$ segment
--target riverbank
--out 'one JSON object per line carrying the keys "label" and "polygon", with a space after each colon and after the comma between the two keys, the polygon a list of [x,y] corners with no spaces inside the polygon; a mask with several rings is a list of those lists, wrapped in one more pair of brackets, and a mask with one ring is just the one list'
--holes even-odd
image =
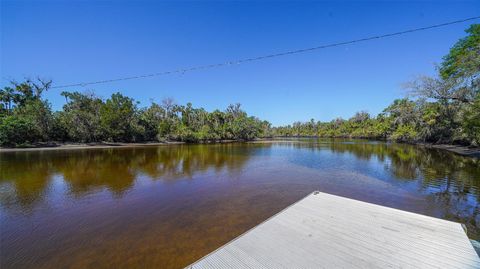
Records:
{"label": "riverbank", "polygon": [[421,144],[416,144],[422,146],[429,148],[441,149],[449,151],[455,153],[459,155],[476,158],[480,158],[480,148],[478,147],[470,147],[454,145],[442,144],[423,144],[419,143]]}
{"label": "riverbank", "polygon": [[[133,147],[158,146],[185,144],[185,142],[167,141],[169,142],[157,142],[135,143],[109,143],[105,142],[101,143],[47,143],[34,145],[30,147],[18,148],[8,148],[0,147],[0,152],[38,151],[61,150],[90,149],[122,148]],[[480,158],[480,147],[469,147],[456,145],[438,144],[415,143],[412,145],[416,145],[428,148],[440,149],[449,151],[459,155],[475,158]],[[283,140],[267,139],[260,138],[249,142],[258,143],[271,143],[280,142]],[[205,143],[224,143],[243,142],[238,140],[223,140],[219,141],[205,142]],[[194,143],[198,145],[203,143]]]}
{"label": "riverbank", "polygon": [[[86,149],[95,149],[118,148],[140,147],[151,146],[159,146],[174,145],[187,144],[186,142],[170,141],[164,142],[153,142],[133,143],[109,142],[87,143],[58,143],[54,142],[46,143],[41,143],[24,147],[0,147],[0,152],[36,151],[63,150]],[[243,142],[243,140],[220,140],[218,141],[209,141],[194,143],[190,144],[205,144],[224,143]]]}
{"label": "riverbank", "polygon": [[[480,158],[480,147],[473,147],[457,145],[447,144],[436,144],[426,143],[404,142],[396,142],[398,143],[402,143],[415,145],[424,147],[429,148],[440,149],[452,152],[456,154],[468,157],[476,158]],[[274,139],[291,138],[320,138],[313,136],[301,136],[299,137],[276,137],[269,139],[259,139],[252,142],[257,143],[265,143],[278,142],[282,142],[282,140],[276,140]],[[366,138],[350,138],[353,139],[361,139],[370,140]],[[387,140],[371,140],[373,141],[383,141],[388,142]],[[286,140],[286,142],[293,142],[290,140]],[[347,139],[349,138],[344,138]]]}
{"label": "riverbank", "polygon": [[150,142],[148,143],[54,143],[40,144],[28,147],[21,147],[23,148],[16,147],[10,148],[0,147],[0,152],[7,152],[30,151],[38,151],[61,150],[89,149],[121,148],[132,147],[159,146],[167,145],[184,144],[184,142]]}

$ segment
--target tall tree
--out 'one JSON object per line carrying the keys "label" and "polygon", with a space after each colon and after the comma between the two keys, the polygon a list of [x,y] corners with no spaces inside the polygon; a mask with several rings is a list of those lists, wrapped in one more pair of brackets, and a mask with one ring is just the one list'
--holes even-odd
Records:
{"label": "tall tree", "polygon": [[62,96],[66,98],[67,102],[63,108],[63,112],[60,113],[59,119],[66,130],[71,140],[78,142],[90,142],[99,141],[103,139],[100,123],[100,110],[103,105],[103,101],[92,92],[88,93],[70,92],[62,92]]}
{"label": "tall tree", "polygon": [[443,61],[440,67],[440,74],[443,79],[456,78],[475,80],[478,82],[480,70],[480,24],[473,24],[466,30],[467,36],[456,42],[449,52],[443,59]]}
{"label": "tall tree", "polygon": [[137,120],[137,103],[131,98],[124,96],[120,93],[115,93],[107,100],[100,110],[100,121],[106,139],[111,141],[120,142],[131,142],[136,140],[139,126]]}

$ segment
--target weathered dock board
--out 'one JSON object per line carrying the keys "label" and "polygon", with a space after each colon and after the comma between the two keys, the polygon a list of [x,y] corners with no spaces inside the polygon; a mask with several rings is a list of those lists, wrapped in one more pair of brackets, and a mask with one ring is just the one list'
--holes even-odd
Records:
{"label": "weathered dock board", "polygon": [[480,268],[480,260],[465,233],[461,224],[368,203],[319,192],[315,192],[294,204],[220,248],[186,268]]}

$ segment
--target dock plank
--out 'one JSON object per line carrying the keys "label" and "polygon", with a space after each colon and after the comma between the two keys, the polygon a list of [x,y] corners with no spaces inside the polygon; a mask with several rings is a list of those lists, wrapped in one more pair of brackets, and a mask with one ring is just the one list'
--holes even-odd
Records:
{"label": "dock plank", "polygon": [[204,268],[372,268],[480,268],[480,261],[461,224],[431,217],[319,192],[314,192],[213,252],[187,267],[191,269]]}

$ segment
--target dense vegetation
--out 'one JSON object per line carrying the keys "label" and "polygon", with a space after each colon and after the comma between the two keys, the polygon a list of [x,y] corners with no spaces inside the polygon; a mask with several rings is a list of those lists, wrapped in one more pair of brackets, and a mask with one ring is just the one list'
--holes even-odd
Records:
{"label": "dense vegetation", "polygon": [[189,103],[185,106],[175,104],[171,99],[163,100],[162,104],[152,103],[149,107],[139,108],[136,101],[117,92],[105,101],[91,93],[69,92],[61,93],[67,99],[62,111],[53,112],[47,100],[42,99],[42,93],[48,89],[51,82],[27,80],[21,83],[12,82],[13,86],[4,88],[1,92],[3,104],[0,111],[0,144],[6,146],[28,145],[40,142],[60,141],[77,142],[94,142],[105,141],[122,142],[171,141],[200,142],[224,140],[249,140],[262,135],[264,131],[269,129],[269,124],[254,117],[250,117],[241,109],[239,104],[231,105],[224,111],[216,110],[212,112],[208,112],[202,108],[195,108]]}
{"label": "dense vegetation", "polygon": [[409,142],[455,143],[480,146],[480,24],[475,24],[466,30],[468,35],[458,41],[444,58],[439,67],[437,77],[421,77],[405,85],[409,92],[409,98],[396,100],[381,113],[373,118],[366,112],[359,112],[347,120],[339,118],[329,122],[317,122],[313,120],[305,123],[297,122],[288,126],[271,128],[269,123],[247,115],[238,104],[229,106],[225,111],[208,112],[202,108],[195,108],[189,103],[185,106],[176,104],[170,99],[163,100],[161,104],[153,103],[148,107],[140,108],[136,101],[119,93],[114,93],[108,100],[103,100],[92,93],[63,92],[66,102],[62,111],[53,112],[48,101],[42,98],[42,94],[50,87],[52,81],[36,80],[27,80],[21,83],[13,82],[11,87],[6,87],[0,90],[0,145],[7,146],[27,145],[42,142],[58,141],[65,142],[94,142],[105,141],[122,142],[171,141],[200,142],[227,140],[249,140],[263,136],[301,136],[346,137],[386,139]]}
{"label": "dense vegetation", "polygon": [[345,120],[340,118],[329,122],[315,122],[312,118],[310,122],[296,122],[289,126],[274,128],[273,132],[277,135],[286,136],[356,137],[363,138],[388,139],[409,142],[455,143],[467,145],[480,145],[480,24],[474,24],[465,31],[469,34],[455,44],[437,69],[438,77],[420,77],[404,86],[409,90],[409,98],[396,100],[381,113],[374,118],[365,112],[358,112],[352,118]]}

